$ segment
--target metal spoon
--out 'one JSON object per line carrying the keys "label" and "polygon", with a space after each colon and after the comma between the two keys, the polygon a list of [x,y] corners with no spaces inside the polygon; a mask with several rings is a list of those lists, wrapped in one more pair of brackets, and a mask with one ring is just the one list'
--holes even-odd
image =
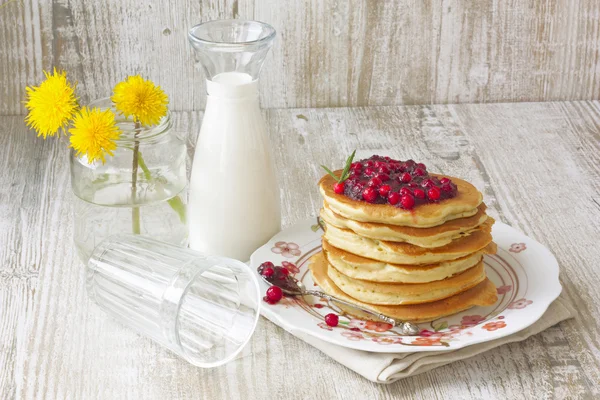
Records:
{"label": "metal spoon", "polygon": [[361,314],[365,314],[376,319],[384,322],[390,324],[395,327],[399,327],[402,335],[412,336],[417,335],[420,331],[417,325],[413,323],[400,321],[390,317],[372,311],[335,297],[320,291],[307,289],[302,282],[290,278],[284,280],[279,285],[277,281],[271,282],[261,275],[262,279],[269,284],[280,287],[286,295],[295,296],[301,296],[310,295],[326,299],[351,308],[358,310]]}

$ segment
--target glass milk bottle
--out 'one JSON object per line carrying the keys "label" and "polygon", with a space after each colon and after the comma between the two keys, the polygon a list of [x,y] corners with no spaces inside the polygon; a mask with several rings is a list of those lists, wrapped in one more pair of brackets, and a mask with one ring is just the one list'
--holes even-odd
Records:
{"label": "glass milk bottle", "polygon": [[189,31],[188,38],[205,72],[207,79],[207,102],[200,132],[196,146],[189,189],[189,239],[191,248],[207,254],[216,254],[247,261],[253,251],[270,239],[280,228],[280,209],[279,188],[276,180],[266,126],[259,108],[258,76],[264,60],[275,38],[275,30],[270,26],[261,22],[238,20],[220,20],[198,24]]}

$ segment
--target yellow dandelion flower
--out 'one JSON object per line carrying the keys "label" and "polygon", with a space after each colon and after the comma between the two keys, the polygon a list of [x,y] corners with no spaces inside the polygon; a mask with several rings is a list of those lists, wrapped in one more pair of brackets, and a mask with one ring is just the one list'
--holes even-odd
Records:
{"label": "yellow dandelion flower", "polygon": [[139,75],[129,77],[124,81],[117,84],[114,89],[112,100],[117,110],[121,112],[127,117],[133,116],[134,120],[145,126],[151,126],[156,124],[166,115],[167,111],[168,98],[161,88],[149,80],[145,80]]}
{"label": "yellow dandelion flower", "polygon": [[28,109],[28,114],[25,121],[27,125],[37,131],[38,136],[43,136],[45,140],[47,136],[54,136],[61,128],[64,130],[75,113],[78,108],[77,99],[74,92],[74,86],[67,80],[65,71],[58,72],[55,67],[53,73],[44,71],[46,78],[38,87],[26,87],[27,99],[24,106]]}
{"label": "yellow dandelion flower", "polygon": [[73,126],[70,130],[71,135],[70,138],[71,147],[76,151],[79,157],[87,154],[88,163],[92,163],[97,160],[105,161],[105,154],[112,156],[117,146],[115,141],[120,137],[120,131],[115,122],[115,114],[110,110],[101,110],[97,108],[90,109],[85,107],[74,117]]}

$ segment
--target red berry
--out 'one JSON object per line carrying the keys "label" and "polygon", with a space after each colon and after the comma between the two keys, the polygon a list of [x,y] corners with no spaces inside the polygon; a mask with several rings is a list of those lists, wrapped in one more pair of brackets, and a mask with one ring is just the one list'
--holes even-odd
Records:
{"label": "red berry", "polygon": [[379,168],[384,165],[384,163],[380,161],[376,161],[374,164],[375,169],[376,168]]}
{"label": "red berry", "polygon": [[399,191],[399,193],[401,196],[404,195],[411,194],[411,190],[406,187],[402,187]]}
{"label": "red berry", "polygon": [[449,183],[450,181],[451,180],[445,177],[444,177],[440,179],[440,183],[443,184]]}
{"label": "red berry", "polygon": [[374,166],[374,162],[370,160],[368,161],[364,164],[368,167],[372,167]]}
{"label": "red berry", "polygon": [[326,315],[325,315],[324,319],[326,324],[329,326],[333,327],[337,326],[339,322],[339,318],[336,314],[330,313]]}
{"label": "red berry", "polygon": [[441,187],[442,191],[447,192],[449,192],[448,193],[453,191],[453,189],[450,183],[443,183]]}
{"label": "red berry", "polygon": [[420,199],[424,199],[425,197],[425,192],[421,189],[415,189],[413,190],[413,194],[416,198]]}
{"label": "red berry", "polygon": [[385,165],[383,165],[378,168],[378,172],[381,173],[388,174],[390,172],[389,168]]}
{"label": "red berry", "polygon": [[416,168],[413,173],[414,173],[415,176],[423,176],[425,175],[425,171],[421,168]]}
{"label": "red berry", "polygon": [[439,188],[434,186],[435,187],[431,187],[427,192],[428,198],[431,200],[437,200],[440,198],[441,192]]}
{"label": "red berry", "polygon": [[426,166],[422,163],[418,163],[414,166],[417,168],[419,168],[425,171],[426,170]]}
{"label": "red berry", "polygon": [[389,180],[390,178],[388,174],[382,173],[380,173],[374,176],[382,180],[382,182],[385,182]]}
{"label": "red berry", "polygon": [[413,167],[415,165],[415,161],[411,159],[410,159],[406,161],[405,160],[405,165],[408,167]]}
{"label": "red berry", "polygon": [[351,190],[355,195],[359,195],[361,193],[365,186],[363,182],[357,182],[351,189]]}
{"label": "red berry", "polygon": [[289,276],[289,270],[286,268],[281,267],[283,268],[280,269],[280,273],[285,277]]}
{"label": "red berry", "polygon": [[400,200],[401,195],[397,192],[390,192],[388,196],[388,200],[389,204],[394,205],[396,205]]}
{"label": "red berry", "polygon": [[353,163],[352,162],[351,167],[354,171],[355,170],[359,171],[362,170],[363,167],[361,163],[357,162]]}
{"label": "red berry", "polygon": [[415,201],[414,197],[412,195],[408,194],[402,196],[400,201],[403,208],[406,209],[411,209],[414,207]]}
{"label": "red berry", "polygon": [[377,177],[374,177],[368,181],[368,186],[375,187],[377,187],[381,185],[382,184],[382,180]]}
{"label": "red berry", "polygon": [[274,264],[272,262],[269,261],[265,262],[264,262],[259,266],[264,268],[269,267],[274,267]]}
{"label": "red berry", "polygon": [[376,200],[377,196],[377,191],[372,187],[368,187],[363,190],[362,195],[363,199],[364,199],[369,202],[372,202]]}
{"label": "red berry", "polygon": [[344,192],[345,185],[344,182],[340,182],[342,183],[335,183],[333,186],[334,192],[337,194],[343,194]]}
{"label": "red berry", "polygon": [[416,188],[420,186],[415,182],[411,182],[407,185],[412,188]]}
{"label": "red berry", "polygon": [[421,186],[424,187],[428,187],[435,186],[435,182],[431,179],[425,179],[425,180],[421,182]]}
{"label": "red berry", "polygon": [[272,304],[276,303],[281,300],[281,299],[283,295],[282,289],[276,286],[272,286],[267,289],[265,298],[266,296],[267,302],[268,302]]}
{"label": "red berry", "polygon": [[262,275],[267,278],[269,278],[273,276],[274,274],[274,269],[271,267],[267,267],[262,271]]}
{"label": "red berry", "polygon": [[408,172],[404,172],[400,177],[401,182],[405,183],[409,183],[412,179],[412,177]]}
{"label": "red berry", "polygon": [[366,176],[370,176],[374,174],[375,172],[371,167],[367,167],[364,171],[364,173]]}
{"label": "red berry", "polygon": [[391,191],[391,187],[388,185],[383,185],[379,187],[379,194],[383,197],[387,197],[388,193]]}

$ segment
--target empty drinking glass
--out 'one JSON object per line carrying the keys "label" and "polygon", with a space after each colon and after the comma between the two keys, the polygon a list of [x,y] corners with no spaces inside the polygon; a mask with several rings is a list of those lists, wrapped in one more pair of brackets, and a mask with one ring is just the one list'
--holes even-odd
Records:
{"label": "empty drinking glass", "polygon": [[87,287],[90,297],[103,309],[125,325],[165,346],[196,366],[208,368],[224,364],[234,358],[249,340],[256,326],[259,313],[260,297],[257,279],[248,266],[237,260],[213,256],[205,256],[192,250],[157,241],[143,236],[118,235],[107,238],[95,248],[88,262]]}

